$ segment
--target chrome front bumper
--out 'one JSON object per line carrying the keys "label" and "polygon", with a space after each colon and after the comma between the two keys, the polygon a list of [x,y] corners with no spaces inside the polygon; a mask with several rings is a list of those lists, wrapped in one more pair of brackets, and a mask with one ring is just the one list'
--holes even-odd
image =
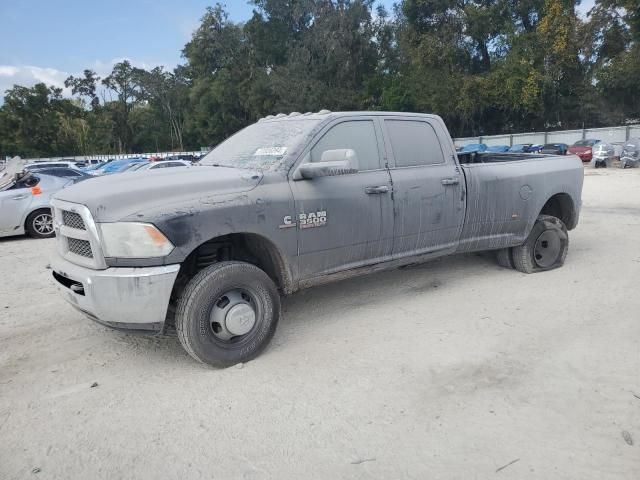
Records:
{"label": "chrome front bumper", "polygon": [[113,328],[157,332],[163,329],[172,289],[180,267],[179,265],[138,268],[108,268],[104,270],[95,270],[76,265],[56,254],[51,263],[55,284],[65,300],[88,317],[102,324]]}

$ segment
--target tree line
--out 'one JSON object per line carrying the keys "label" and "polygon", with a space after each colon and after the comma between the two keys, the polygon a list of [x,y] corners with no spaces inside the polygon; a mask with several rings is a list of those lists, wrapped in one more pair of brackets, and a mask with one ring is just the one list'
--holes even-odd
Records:
{"label": "tree line", "polygon": [[184,62],[170,72],[161,66],[146,71],[126,61],[115,64],[110,74],[102,79],[89,69],[64,81],[73,98],[63,98],[63,89],[41,83],[32,87],[16,86],[6,91],[0,111],[0,154],[28,157],[185,150],[213,145],[263,116],[279,112],[331,110],[375,110],[429,112],[441,115],[454,136],[565,129],[623,124],[640,120],[640,5],[637,0],[597,0],[585,19],[576,14],[577,0],[401,0],[390,12],[368,0],[251,0],[254,15],[244,23],[233,23],[222,5],[207,8],[199,25],[182,51]]}

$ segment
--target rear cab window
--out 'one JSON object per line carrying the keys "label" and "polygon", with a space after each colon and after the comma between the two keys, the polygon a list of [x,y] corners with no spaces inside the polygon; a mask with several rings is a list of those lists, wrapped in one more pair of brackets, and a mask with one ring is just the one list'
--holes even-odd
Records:
{"label": "rear cab window", "polygon": [[395,168],[426,166],[444,164],[445,158],[440,141],[432,125],[426,121],[418,120],[407,120],[385,119],[384,123],[391,145],[390,145],[395,161]]}

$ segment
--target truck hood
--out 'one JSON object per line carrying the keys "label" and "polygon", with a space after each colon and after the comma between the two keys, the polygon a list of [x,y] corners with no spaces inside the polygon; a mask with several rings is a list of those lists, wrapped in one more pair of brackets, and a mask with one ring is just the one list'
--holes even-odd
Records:
{"label": "truck hood", "polygon": [[262,173],[254,170],[207,166],[192,166],[194,167],[160,169],[148,171],[123,173],[89,179],[57,193],[54,198],[65,201],[84,205],[89,208],[96,222],[115,222],[129,216],[138,214],[167,205],[193,202],[199,200],[208,203],[216,197],[248,191],[256,187],[262,178]]}

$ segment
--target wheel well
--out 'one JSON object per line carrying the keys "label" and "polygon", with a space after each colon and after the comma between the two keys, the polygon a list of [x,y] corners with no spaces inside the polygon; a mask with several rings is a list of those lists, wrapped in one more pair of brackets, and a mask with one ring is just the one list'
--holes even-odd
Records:
{"label": "wheel well", "polygon": [[569,230],[573,229],[576,225],[577,221],[575,207],[572,199],[569,194],[563,193],[555,194],[546,202],[541,211],[540,214],[544,214],[554,216],[562,220],[563,222]]}
{"label": "wheel well", "polygon": [[39,212],[47,212],[51,213],[51,209],[46,207],[40,207],[28,213],[24,218],[25,218],[23,227],[24,227],[26,231],[27,227],[27,226],[29,218],[33,215]]}
{"label": "wheel well", "polygon": [[250,263],[262,269],[274,282],[279,289],[285,293],[290,293],[292,289],[292,284],[287,266],[284,259],[274,244],[266,238],[256,234],[246,233],[235,233],[213,238],[203,243],[193,250],[182,263],[172,294],[172,300],[177,300],[189,280],[201,270],[212,264],[223,261],[234,260]]}

